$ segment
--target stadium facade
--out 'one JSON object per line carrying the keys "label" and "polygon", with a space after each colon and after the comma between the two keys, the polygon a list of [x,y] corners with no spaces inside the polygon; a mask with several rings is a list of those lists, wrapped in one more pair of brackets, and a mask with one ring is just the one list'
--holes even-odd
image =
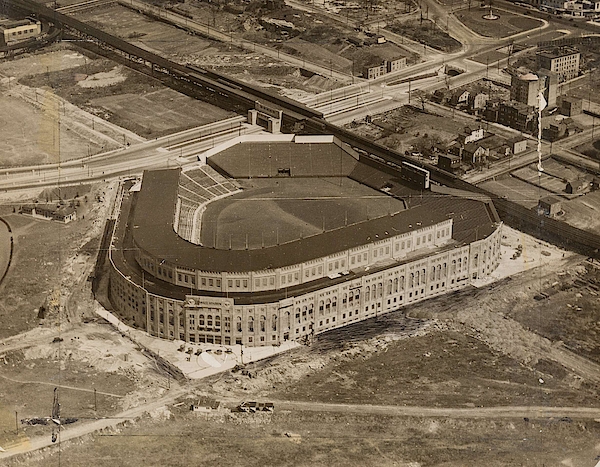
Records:
{"label": "stadium facade", "polygon": [[[267,137],[243,136],[209,151],[193,168],[145,171],[140,190],[123,189],[109,255],[111,264],[109,295],[115,312],[129,324],[166,339],[180,339],[187,342],[253,346],[274,345],[287,340],[300,340],[325,331],[396,310],[403,306],[464,287],[472,281],[490,274],[498,264],[502,225],[491,201],[441,193],[416,186],[407,186],[398,172],[361,156],[335,138],[280,135]],[[346,197],[313,196],[330,192],[334,184],[336,193],[351,193],[351,210],[341,214]],[[310,186],[305,198],[289,199],[290,190],[301,191]],[[269,207],[275,214],[271,221],[261,216]],[[296,209],[309,198],[313,201],[309,209]],[[222,217],[233,209],[232,220]]]}

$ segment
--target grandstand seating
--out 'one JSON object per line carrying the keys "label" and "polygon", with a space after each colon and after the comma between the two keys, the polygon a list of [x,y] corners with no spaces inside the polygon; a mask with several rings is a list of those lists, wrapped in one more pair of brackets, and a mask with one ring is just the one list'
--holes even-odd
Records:
{"label": "grandstand seating", "polygon": [[175,224],[178,235],[187,240],[195,243],[199,237],[201,214],[205,205],[212,200],[226,196],[239,191],[239,187],[236,183],[225,178],[209,166],[204,165],[185,172],[181,172],[179,180],[178,198],[180,207],[177,220]]}

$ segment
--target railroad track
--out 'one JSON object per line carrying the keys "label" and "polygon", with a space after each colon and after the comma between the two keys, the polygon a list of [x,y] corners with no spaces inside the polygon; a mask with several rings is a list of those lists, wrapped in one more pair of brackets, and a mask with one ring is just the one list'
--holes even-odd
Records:
{"label": "railroad track", "polygon": [[304,127],[304,131],[315,134],[332,134],[353,147],[366,157],[376,156],[376,162],[389,173],[397,174],[402,161],[408,161],[430,171],[432,181],[454,188],[484,194],[493,199],[503,220],[508,224],[543,239],[600,259],[600,236],[538,214],[510,201],[499,198],[494,194],[460,179],[452,174],[426,163],[416,163],[405,156],[325,121],[322,113],[294,100],[272,94],[264,90],[215,72],[180,64],[138,47],[98,29],[31,0],[0,0],[0,4],[5,8],[20,8],[29,15],[33,13],[52,22],[62,24],[71,34],[84,40],[94,41],[100,47],[120,55],[130,61],[150,68],[153,74],[158,73],[176,80],[219,103],[239,112],[245,112],[254,107],[257,100],[283,110],[284,124],[290,127],[298,123]]}

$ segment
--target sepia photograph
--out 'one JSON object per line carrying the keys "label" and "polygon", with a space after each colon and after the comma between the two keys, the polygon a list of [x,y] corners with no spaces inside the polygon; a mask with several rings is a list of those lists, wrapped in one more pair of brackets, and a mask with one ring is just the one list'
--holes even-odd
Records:
{"label": "sepia photograph", "polygon": [[10,467],[232,467],[600,467],[600,0],[0,0],[0,465]]}

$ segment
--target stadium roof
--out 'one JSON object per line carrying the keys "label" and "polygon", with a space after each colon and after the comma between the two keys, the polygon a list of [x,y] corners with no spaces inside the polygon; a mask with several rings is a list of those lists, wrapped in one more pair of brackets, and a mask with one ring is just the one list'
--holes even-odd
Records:
{"label": "stadium roof", "polygon": [[129,225],[137,246],[158,259],[163,259],[179,267],[209,271],[247,272],[278,268],[301,263],[421,228],[433,225],[452,217],[460,216],[460,224],[464,224],[464,231],[459,241],[470,239],[472,232],[481,239],[492,232],[494,220],[482,202],[436,195],[433,202],[423,203],[392,216],[385,216],[281,245],[251,250],[231,250],[208,248],[193,244],[178,236],[173,227],[180,169],[144,171],[142,189],[137,195],[133,218]]}

